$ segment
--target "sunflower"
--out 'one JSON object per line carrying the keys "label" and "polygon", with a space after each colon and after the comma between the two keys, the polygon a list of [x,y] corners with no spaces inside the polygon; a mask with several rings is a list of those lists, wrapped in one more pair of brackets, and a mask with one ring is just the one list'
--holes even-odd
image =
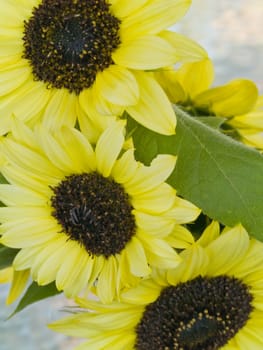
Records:
{"label": "sunflower", "polygon": [[95,282],[100,299],[110,302],[122,287],[136,283],[139,278],[149,275],[151,267],[159,265],[164,268],[171,268],[177,266],[181,259],[172,247],[190,244],[192,238],[188,231],[179,225],[193,220],[199,215],[200,210],[190,203],[176,196],[175,190],[164,182],[174,169],[176,157],[169,155],[158,155],[148,167],[134,160],[134,149],[122,150],[124,142],[124,129],[122,120],[114,123],[102,133],[94,149],[84,135],[75,129],[64,126],[53,135],[41,125],[32,130],[18,122],[12,134],[2,139],[1,149],[3,157],[1,171],[9,184],[0,184],[0,199],[7,207],[0,207],[0,242],[7,246],[20,249],[14,260],[13,266],[17,270],[31,269],[32,278],[41,286],[56,280],[57,289],[65,291],[66,295],[72,296],[84,289],[88,290]]}
{"label": "sunflower", "polygon": [[187,38],[165,30],[183,16],[191,4],[191,0],[144,0],[127,2],[122,0],[76,0],[31,0],[27,1],[1,0],[0,45],[1,49],[0,60],[1,98],[1,135],[10,129],[10,115],[14,114],[18,118],[31,124],[40,118],[44,120],[45,125],[53,129],[63,124],[74,126],[77,117],[80,124],[90,123],[101,131],[108,125],[105,116],[112,118],[125,110],[140,123],[149,128],[165,134],[174,134],[176,119],[172,108],[164,92],[149,71],[180,61],[197,60],[207,54],[200,46]]}
{"label": "sunflower", "polygon": [[[262,145],[262,141],[257,143],[256,139],[260,139],[259,133],[262,129],[262,98],[258,98],[258,91],[256,86],[252,81],[245,79],[235,79],[224,85],[211,88],[214,77],[214,70],[212,62],[208,57],[197,62],[183,64],[178,70],[168,69],[155,73],[157,79],[165,91],[171,102],[180,106],[190,114],[196,117],[213,116],[222,118],[221,127],[221,131],[242,141],[254,146]],[[248,136],[253,134],[258,133],[253,142],[253,137]]]}
{"label": "sunflower", "polygon": [[183,261],[177,268],[170,270],[164,274],[165,278],[151,278],[143,281],[137,286],[121,294],[119,303],[115,302],[109,305],[104,305],[97,301],[89,301],[77,298],[80,310],[75,310],[75,314],[49,325],[51,329],[70,335],[89,339],[75,349],[104,350],[108,349],[121,350],[174,350],[179,349],[190,350],[206,350],[211,349],[238,350],[263,349],[263,343],[262,329],[263,323],[263,275],[262,271],[263,255],[263,244],[253,239],[249,241],[249,236],[242,227],[239,225],[231,229],[227,229],[219,236],[205,245],[195,244],[181,253]]}
{"label": "sunflower", "polygon": [[0,270],[0,284],[3,283],[9,283],[11,284],[10,289],[8,295],[6,299],[6,304],[8,305],[12,303],[20,297],[26,287],[29,277],[29,270],[19,271],[14,270],[13,266],[9,266]]}
{"label": "sunflower", "polygon": [[238,131],[239,136],[243,143],[263,151],[263,95],[258,97],[255,107],[247,113],[233,117],[228,123],[231,127]]}

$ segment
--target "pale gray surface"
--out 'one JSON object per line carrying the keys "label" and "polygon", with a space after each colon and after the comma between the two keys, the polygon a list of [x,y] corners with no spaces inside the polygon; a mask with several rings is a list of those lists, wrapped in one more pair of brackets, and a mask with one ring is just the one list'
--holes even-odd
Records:
{"label": "pale gray surface", "polygon": [[79,340],[64,336],[64,335],[52,332],[46,326],[46,324],[66,315],[62,310],[67,304],[67,300],[64,299],[62,295],[59,295],[49,299],[33,304],[9,320],[5,320],[12,312],[15,306],[4,307],[5,297],[8,291],[8,285],[0,285],[0,301],[1,305],[0,310],[0,350],[66,350],[73,349]]}
{"label": "pale gray surface", "polygon": [[221,84],[226,82],[231,79],[241,77],[251,79],[256,82],[262,93],[263,89],[263,28],[262,24],[263,12],[263,0],[222,0],[218,1],[214,0],[192,0],[192,6],[187,14],[181,22],[173,28],[179,29],[185,34],[197,41],[205,47],[214,62],[216,70],[216,82]]}
{"label": "pale gray surface", "polygon": [[[216,65],[216,82],[223,83],[235,77],[244,77],[254,80],[262,92],[263,88],[263,29],[262,25],[263,11],[263,0],[258,0],[193,0],[192,8],[181,23],[174,28],[196,40],[206,48]],[[45,327],[46,323],[60,317],[59,311],[66,303],[62,296],[55,297],[32,305],[9,321],[3,321],[9,314],[12,309],[3,307],[7,287],[2,285],[0,289],[0,350],[72,350],[76,341],[52,332]]]}

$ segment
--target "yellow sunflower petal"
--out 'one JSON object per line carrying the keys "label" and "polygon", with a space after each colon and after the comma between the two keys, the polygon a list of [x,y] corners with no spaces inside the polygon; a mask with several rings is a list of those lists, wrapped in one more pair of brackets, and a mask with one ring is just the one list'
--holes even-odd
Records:
{"label": "yellow sunflower petal", "polygon": [[27,125],[23,122],[15,117],[13,117],[12,120],[12,134],[11,138],[12,138],[17,142],[21,143],[22,145],[27,147],[31,150],[38,152],[38,154],[43,155],[43,150],[42,152],[41,148],[38,143],[38,139],[35,134],[33,130]]}
{"label": "yellow sunflower petal", "polygon": [[43,243],[54,237],[54,232],[59,231],[59,227],[54,220],[42,219],[41,216],[38,220],[34,220],[26,219],[16,220],[12,222],[2,224],[0,228],[1,230],[2,236],[0,239],[1,243],[10,247],[15,248],[21,248],[33,246],[38,244]]}
{"label": "yellow sunflower petal", "polygon": [[240,116],[236,116],[229,120],[228,124],[232,125],[237,128],[245,129],[247,128],[251,129],[252,132],[255,132],[257,130],[262,130],[263,128],[263,113],[261,110],[257,110],[253,109],[252,111],[246,114]]}
{"label": "yellow sunflower petal", "polygon": [[169,99],[172,103],[181,103],[187,101],[188,96],[184,90],[184,88],[179,82],[177,77],[177,73],[173,67],[169,67],[158,70],[154,73],[157,80],[161,86],[163,88]]}
{"label": "yellow sunflower petal", "polygon": [[6,304],[9,305],[15,301],[19,297],[20,297],[27,285],[28,280],[29,278],[30,270],[25,270],[19,271],[13,270],[13,275],[11,287],[9,291],[9,292],[8,296],[6,300]]}
{"label": "yellow sunflower petal", "polygon": [[221,348],[221,350],[238,350],[237,345],[235,339],[236,338],[231,338],[233,339],[230,339],[226,345]]}
{"label": "yellow sunflower petal", "polygon": [[16,8],[10,3],[6,1],[4,1],[1,5],[1,17],[2,17],[1,21],[1,25],[5,27],[14,27],[21,26],[21,22],[22,24],[24,19],[23,15],[24,15],[22,11],[16,11]]}
{"label": "yellow sunflower petal", "polygon": [[249,237],[246,231],[241,225],[238,225],[233,228],[226,230],[225,233],[221,234],[218,238],[210,243],[206,248],[210,258],[213,263],[209,265],[208,274],[215,276],[221,275],[226,273],[241,261],[244,257],[248,249],[249,245]]}
{"label": "yellow sunflower petal", "polygon": [[[51,324],[46,325],[52,330],[56,332],[61,332],[66,335],[77,337],[81,337],[82,338],[87,336],[87,331],[86,333],[82,327],[80,330],[79,323],[79,321],[77,326],[74,321],[74,320],[70,320],[69,324],[62,323],[64,324],[58,324],[54,322]],[[85,350],[90,347],[89,346],[89,342],[84,341],[86,342],[81,342],[81,344],[77,346],[75,346],[75,350]],[[105,339],[103,344],[107,344],[107,342]],[[96,339],[96,343],[98,344],[98,340],[99,339],[93,338]],[[61,320],[57,321],[60,322],[60,321]]]}
{"label": "yellow sunflower petal", "polygon": [[46,155],[50,161],[54,166],[55,167],[59,169],[65,174],[69,174],[73,171],[72,166],[71,160],[68,154],[64,148],[59,142],[57,138],[56,138],[46,129],[40,127],[37,131],[37,134],[39,138],[39,141],[43,150],[45,151]]}
{"label": "yellow sunflower petal", "polygon": [[123,20],[122,26],[130,30],[132,36],[138,36],[143,33],[148,34],[155,34],[177,22],[186,12],[191,4],[191,0],[150,0],[146,5],[140,9]]}
{"label": "yellow sunflower petal", "polygon": [[241,277],[245,277],[246,275],[251,274],[254,272],[256,273],[259,268],[261,271],[261,267],[263,263],[263,253],[262,255],[263,247],[263,243],[253,239],[250,241],[250,245],[246,255],[243,260],[239,262],[236,266],[234,266],[231,270],[233,273]]}
{"label": "yellow sunflower petal", "polygon": [[137,168],[138,168],[138,164],[135,160],[134,155],[134,151],[135,150],[131,149],[127,151],[115,162],[115,163],[112,169],[111,173],[116,182],[121,183],[121,184],[126,182],[133,178]]}
{"label": "yellow sunflower petal", "polygon": [[151,270],[148,265],[147,260],[143,246],[140,242],[136,237],[133,237],[129,243],[127,245],[127,252],[126,252],[130,269],[133,275],[142,277],[150,274]]}
{"label": "yellow sunflower petal", "polygon": [[97,112],[95,103],[96,99],[94,95],[93,97],[94,92],[92,88],[88,88],[90,89],[85,89],[80,92],[79,97],[79,102],[80,108],[84,111],[85,115],[85,118],[87,118],[87,116],[92,119],[97,116],[98,112]]}
{"label": "yellow sunflower petal", "polygon": [[107,69],[97,75],[96,81],[97,87],[103,97],[111,103],[123,106],[132,105],[136,104],[138,100],[139,96],[139,87],[136,80],[134,76],[130,71],[123,67],[116,65],[112,65]]}
{"label": "yellow sunflower petal", "polygon": [[[1,136],[6,134],[11,130],[12,126],[12,117],[10,117],[10,115],[7,111],[3,111],[3,114],[1,116],[0,130],[0,134]],[[1,97],[0,99],[1,101]]]}
{"label": "yellow sunflower petal", "polygon": [[155,267],[160,268],[166,269],[175,268],[181,261],[181,259],[174,249],[170,246],[163,240],[149,236],[142,232],[139,236],[144,245],[145,249],[146,255],[150,264]]}
{"label": "yellow sunflower petal", "polygon": [[45,285],[53,282],[56,278],[57,273],[60,267],[59,261],[63,260],[65,258],[67,251],[67,244],[65,240],[59,239],[54,239],[48,244],[43,247],[35,259],[33,264],[31,268],[32,274],[39,285]]}
{"label": "yellow sunflower petal", "polygon": [[13,268],[11,267],[5,267],[7,268],[0,269],[0,284],[5,283],[10,283],[12,281],[13,275]]}
{"label": "yellow sunflower petal", "polygon": [[76,276],[75,283],[67,288],[71,290],[71,295],[76,295],[86,288],[88,281],[91,283],[91,276],[94,269],[95,264],[94,263],[94,259],[91,258],[83,255],[83,260],[82,258],[81,264],[78,275]]}
{"label": "yellow sunflower petal", "polygon": [[1,200],[5,205],[10,206],[20,206],[18,205],[27,206],[31,206],[35,205],[36,206],[45,205],[46,201],[46,197],[42,196],[39,194],[26,188],[19,187],[14,185],[6,184],[1,184],[0,187],[0,194]]}
{"label": "yellow sunflower petal", "polygon": [[172,231],[165,239],[169,244],[171,246],[178,249],[183,249],[188,248],[194,243],[194,239],[190,231],[183,226],[179,225],[175,225]]}
{"label": "yellow sunflower petal", "polygon": [[[124,108],[123,106],[113,103],[112,103],[104,97],[101,93],[97,80],[96,80],[92,86],[91,88],[91,92],[90,94],[94,100],[94,106],[91,102],[91,104],[86,110],[86,114],[87,112],[88,116],[92,115],[97,114],[104,116],[120,116],[123,114]],[[87,101],[88,105],[91,101]],[[93,110],[93,109],[95,108],[95,114]]]}
{"label": "yellow sunflower petal", "polygon": [[[107,261],[100,273],[97,284],[97,293],[100,300],[104,303],[108,303],[112,302],[116,292],[117,267],[116,260],[114,256],[110,256]],[[108,282],[111,281],[110,283]]]}
{"label": "yellow sunflower petal", "polygon": [[[16,38],[21,39],[21,35],[20,28],[14,27],[8,27],[0,25],[1,27],[1,36],[3,40],[8,40],[8,38]],[[4,55],[4,52],[1,52],[1,55]]]}
{"label": "yellow sunflower petal", "polygon": [[0,53],[0,67],[5,67],[12,66],[14,64],[19,63],[21,57],[20,54],[16,54],[9,56],[4,56],[2,57]]}
{"label": "yellow sunflower petal", "polygon": [[[25,20],[32,15],[32,7],[34,7],[38,5],[38,0],[9,0],[9,1],[22,16],[23,14],[23,19]],[[21,22],[20,25],[21,27]]]}
{"label": "yellow sunflower petal", "polygon": [[[131,332],[133,331],[129,332],[126,332],[125,337],[124,339],[122,335],[118,335],[117,337],[113,337],[114,339],[109,344],[109,348],[119,350],[125,349],[128,350],[133,350],[134,348],[134,343],[136,340],[136,336],[135,332]],[[94,350],[97,350],[97,348],[94,348]]]}
{"label": "yellow sunflower petal", "polygon": [[71,288],[71,283],[69,286],[68,282],[70,282],[71,277],[74,281],[76,275],[78,272],[78,268],[76,268],[75,264],[77,265],[78,263],[80,254],[86,254],[85,250],[84,249],[80,249],[79,245],[76,241],[70,240],[69,239],[66,243],[65,248],[65,253],[66,259],[63,260],[60,264],[58,271],[56,275],[56,285],[59,291],[60,290],[64,290],[65,294],[69,297],[72,297]]}
{"label": "yellow sunflower petal", "polygon": [[223,86],[216,87],[208,90],[196,96],[194,100],[195,105],[201,108],[207,108],[218,116],[229,117],[236,115],[244,114],[250,111],[254,106],[258,97],[258,91],[256,85],[251,81],[243,79],[236,79]]}
{"label": "yellow sunflower petal", "polygon": [[87,252],[83,252],[81,253],[77,253],[76,256],[75,263],[75,267],[72,271],[71,275],[68,276],[68,279],[65,284],[64,287],[65,292],[68,297],[71,297],[76,295],[80,293],[86,286],[92,271],[93,265],[93,260],[85,253]]}
{"label": "yellow sunflower petal", "polygon": [[[32,172],[26,170],[14,164],[12,165],[7,165],[1,170],[3,175],[7,179],[9,183],[21,186],[24,188],[28,188],[32,191],[42,194],[47,198],[47,197],[51,192],[50,188],[47,188],[47,184],[50,186],[58,184],[55,177],[40,175],[35,174],[32,178]],[[19,174],[19,177],[16,175]]]}
{"label": "yellow sunflower petal", "polygon": [[103,269],[106,262],[103,256],[97,256],[93,258],[91,256],[90,259],[90,264],[93,264],[92,269],[88,283],[88,287],[92,286],[94,284],[102,270]]}
{"label": "yellow sunflower petal", "polygon": [[1,75],[0,96],[8,94],[8,93],[22,85],[28,77],[30,73],[30,71],[29,67],[23,65],[17,66],[19,65],[14,65],[14,67],[7,67],[3,72],[2,68],[0,73]]}
{"label": "yellow sunflower petal", "polygon": [[183,35],[175,32],[169,31],[162,31],[159,35],[160,37],[164,39],[172,45],[176,53],[176,55],[177,61],[186,62],[191,62],[203,60],[205,58],[207,58],[207,53],[204,48],[202,48],[199,44]]}
{"label": "yellow sunflower petal", "polygon": [[[124,339],[118,335],[106,335],[106,333],[104,338],[101,338],[99,335],[98,338],[94,338],[87,343],[84,343],[76,347],[75,350],[85,350],[89,349],[90,350],[107,349],[108,347],[115,350],[120,350],[124,349],[123,345],[127,346],[127,340],[130,344],[130,340],[128,336],[127,339]],[[122,342],[121,343],[120,345],[116,345],[117,340],[118,341]],[[129,347],[125,347],[126,350],[131,350],[133,349]]]}
{"label": "yellow sunflower petal", "polygon": [[140,211],[134,210],[133,212],[136,218],[136,223],[139,229],[148,233],[152,235],[157,235],[158,237],[162,237],[167,236],[174,226],[174,220],[170,220],[166,218],[163,216],[156,215],[156,216],[145,213]]}
{"label": "yellow sunflower petal", "polygon": [[72,171],[76,173],[91,171],[95,171],[96,167],[96,161],[95,154],[91,145],[87,139],[84,135],[75,129],[71,128],[63,127],[61,130],[56,132],[56,136],[57,136],[63,148],[67,153],[70,158]]}
{"label": "yellow sunflower petal", "polygon": [[113,124],[103,132],[96,145],[95,152],[96,156],[97,168],[100,173],[105,177],[109,176],[116,160],[120,152],[124,142],[123,128],[123,124],[121,122],[117,122]]}
{"label": "yellow sunflower petal", "polygon": [[7,140],[3,144],[2,153],[7,156],[8,160],[14,163],[19,166],[24,167],[34,175],[34,174],[50,176],[51,173],[55,177],[62,177],[62,173],[50,162],[42,155],[38,152],[13,141],[12,139]]}
{"label": "yellow sunflower petal", "polygon": [[201,247],[197,245],[193,245],[191,248],[187,249],[180,254],[183,262],[179,264],[177,268],[168,270],[167,273],[167,280],[171,285],[175,285],[179,282],[185,282],[194,278],[200,275],[202,276],[206,274],[209,262],[208,256],[205,250]]}
{"label": "yellow sunflower petal", "polygon": [[173,64],[176,62],[176,53],[172,46],[165,40],[157,36],[142,36],[130,41],[126,39],[120,49],[113,52],[112,57],[115,63],[121,66],[133,69],[144,70],[156,69],[165,66]]}
{"label": "yellow sunflower petal", "polygon": [[[8,55],[12,56],[20,53],[21,51],[21,39],[19,38],[12,38],[6,37],[3,41],[3,38],[0,42],[0,52],[4,53],[5,56],[9,56]],[[1,57],[3,55],[2,53]]]}
{"label": "yellow sunflower petal", "polygon": [[[263,336],[259,333],[261,333],[261,329],[255,328],[257,329],[251,329],[248,327],[244,327],[244,328],[240,330],[237,334],[235,339],[237,344],[238,349],[247,350],[255,349],[256,350],[261,350],[263,347]],[[263,316],[262,314],[261,317]]]}
{"label": "yellow sunflower petal", "polygon": [[205,229],[201,236],[197,241],[197,243],[204,247],[205,247],[217,238],[219,237],[220,231],[220,227],[218,222],[216,221],[212,221]]}
{"label": "yellow sunflower petal", "polygon": [[42,116],[43,120],[43,125],[49,129],[55,131],[63,125],[74,127],[76,120],[76,98],[74,94],[69,94],[66,89],[62,89],[58,90],[52,91],[52,95],[46,107]]}
{"label": "yellow sunflower petal", "polygon": [[185,64],[176,72],[178,81],[180,82],[188,96],[192,99],[198,94],[208,89],[212,83],[214,79],[214,70],[212,61],[208,57],[200,61],[188,63]]}
{"label": "yellow sunflower petal", "polygon": [[28,219],[29,218],[33,220],[36,219],[40,218],[44,219],[45,218],[49,219],[50,213],[50,209],[45,207],[26,206],[28,207],[24,208],[26,207],[0,207],[0,222],[2,223],[14,220],[22,220],[26,218]]}
{"label": "yellow sunflower petal", "polygon": [[17,254],[13,262],[14,269],[19,271],[29,269],[31,268],[32,263],[37,255],[40,253],[43,248],[42,244],[37,246],[28,248],[21,249]]}
{"label": "yellow sunflower petal", "polygon": [[16,90],[16,94],[15,95],[11,93],[0,98],[1,105],[0,109],[1,113],[6,113],[9,115],[13,112],[20,120],[27,121],[39,114],[40,111],[43,111],[51,95],[51,91],[47,89],[43,89],[43,86],[41,82],[33,81],[31,76],[29,80],[28,80]]}
{"label": "yellow sunflower petal", "polygon": [[[76,103],[76,112],[78,116],[78,120],[81,132],[86,136],[90,143],[96,143],[102,133],[111,123],[116,121],[116,117],[114,116],[106,116],[100,115],[96,110],[94,106],[92,109],[93,113],[93,115],[88,117],[83,109],[80,105],[80,103]],[[96,115],[94,115],[95,112]]]}
{"label": "yellow sunflower petal", "polygon": [[133,0],[132,2],[129,0],[111,0],[110,3],[111,3],[111,7],[110,8],[112,12],[115,16],[119,18],[123,18],[129,15],[142,7],[148,0]]}
{"label": "yellow sunflower petal", "polygon": [[166,180],[173,170],[176,162],[176,157],[171,155],[158,155],[153,160],[149,166],[145,166],[141,164],[136,170],[134,177],[129,180],[125,182],[124,186],[128,193],[133,196],[147,192],[156,187]]}
{"label": "yellow sunflower petal", "polygon": [[[73,315],[61,320],[56,321],[49,325],[47,326],[51,329],[57,331],[63,331],[65,334],[73,336],[85,337],[90,335],[92,333],[94,336],[94,333],[90,326],[88,329],[87,327],[80,327],[80,325],[82,326],[85,324],[85,320],[79,319],[77,320],[75,316]],[[87,326],[88,322],[86,322]]]}
{"label": "yellow sunflower petal", "polygon": [[134,119],[139,123],[148,128],[162,134],[169,135],[175,134],[176,121],[176,117],[171,104],[164,92],[160,86],[155,79],[148,74],[141,72],[136,72],[135,75],[140,87],[140,98],[138,104],[126,108],[127,111],[131,116]]}
{"label": "yellow sunflower petal", "polygon": [[164,184],[150,190],[149,192],[145,192],[134,197],[131,202],[133,206],[136,210],[139,210],[149,214],[158,214],[163,212],[169,209],[173,206],[175,194],[174,196],[174,190],[171,186]]}
{"label": "yellow sunflower petal", "polygon": [[120,293],[123,288],[129,288],[132,286],[137,285],[141,278],[132,274],[130,270],[130,265],[128,261],[127,252],[126,250],[123,250],[120,255],[119,260],[119,265],[117,279],[117,289],[118,287],[117,297],[118,299],[120,297]]}
{"label": "yellow sunflower petal", "polygon": [[201,211],[200,209],[190,202],[179,197],[175,196],[174,199],[173,208],[167,212],[166,216],[174,219],[176,224],[181,224],[190,222],[195,220],[199,215]]}
{"label": "yellow sunflower petal", "polygon": [[136,305],[143,305],[154,302],[159,295],[161,290],[161,287],[150,279],[151,280],[145,280],[137,286],[122,293],[121,292],[121,297],[120,297],[122,302],[131,304]]}
{"label": "yellow sunflower petal", "polygon": [[263,149],[263,138],[262,131],[252,130],[247,130],[245,131],[241,130],[237,130],[241,138],[243,143],[249,146],[251,146],[257,148],[261,150]]}

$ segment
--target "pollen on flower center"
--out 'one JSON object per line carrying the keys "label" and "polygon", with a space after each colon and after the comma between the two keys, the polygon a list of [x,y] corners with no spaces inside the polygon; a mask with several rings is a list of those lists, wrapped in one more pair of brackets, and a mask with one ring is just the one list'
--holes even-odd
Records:
{"label": "pollen on flower center", "polygon": [[72,92],[79,94],[83,89],[88,88],[94,83],[97,73],[102,71],[113,63],[111,56],[113,51],[120,45],[119,28],[120,20],[110,13],[110,5],[104,0],[89,0],[89,2],[82,0],[43,0],[38,7],[34,8],[32,12],[32,16],[24,24],[24,58],[28,59],[32,68],[33,75],[36,80],[45,82],[47,86],[59,89],[65,88]]}
{"label": "pollen on flower center", "polygon": [[132,213],[133,208],[129,202],[129,198],[120,184],[95,172],[71,175],[60,182],[58,186],[52,188],[54,194],[51,198],[51,204],[54,210],[52,214],[57,220],[63,228],[63,232],[67,234],[69,238],[78,242],[84,247],[90,255],[102,255],[106,257],[120,253],[135,233],[135,219]]}
{"label": "pollen on flower center", "polygon": [[137,339],[135,349],[140,350],[214,350],[219,349],[225,345],[246,324],[252,310],[252,297],[247,286],[242,282],[236,278],[227,276],[219,276],[217,277],[198,277],[187,282],[165,288],[155,302],[147,306],[140,322],[136,328]]}

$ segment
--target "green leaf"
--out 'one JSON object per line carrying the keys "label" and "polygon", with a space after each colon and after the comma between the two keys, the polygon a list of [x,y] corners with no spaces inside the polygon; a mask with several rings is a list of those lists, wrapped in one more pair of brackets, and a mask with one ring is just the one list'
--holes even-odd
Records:
{"label": "green leaf", "polygon": [[40,286],[35,282],[33,282],[28,288],[24,295],[21,299],[19,303],[14,311],[8,318],[9,319],[29,305],[44,299],[58,294],[62,292],[58,291],[54,282],[44,286]]}
{"label": "green leaf", "polygon": [[[7,184],[8,182],[2,174],[0,172],[0,184]],[[5,206],[4,203],[3,204],[0,200],[0,207]]]}
{"label": "green leaf", "polygon": [[7,268],[5,267],[11,266],[14,259],[19,250],[7,247],[0,244],[0,269]]}
{"label": "green leaf", "polygon": [[199,117],[195,117],[195,119],[200,121],[209,126],[216,129],[219,129],[222,124],[226,121],[226,118],[214,116],[197,116]]}
{"label": "green leaf", "polygon": [[140,126],[135,127],[134,121],[129,121],[128,126],[132,125],[134,130],[133,136],[137,159],[147,164],[159,153],[170,153],[178,156],[175,169],[168,182],[175,187],[178,194],[200,207],[205,214],[214,219],[219,221],[225,225],[232,226],[241,222],[250,234],[263,241],[263,156],[256,150],[249,148],[201,122],[176,108],[177,122],[176,135],[170,136],[159,135]]}
{"label": "green leaf", "polygon": [[7,184],[8,182],[2,174],[0,172],[0,184]]}
{"label": "green leaf", "polygon": [[128,117],[127,124],[128,134],[132,129],[131,134],[135,147],[135,155],[136,159],[142,162],[146,165],[149,165],[154,157],[158,154],[163,154],[167,153],[172,154],[176,154],[175,146],[175,135],[169,136],[165,136],[154,132],[142,126],[132,119]]}

